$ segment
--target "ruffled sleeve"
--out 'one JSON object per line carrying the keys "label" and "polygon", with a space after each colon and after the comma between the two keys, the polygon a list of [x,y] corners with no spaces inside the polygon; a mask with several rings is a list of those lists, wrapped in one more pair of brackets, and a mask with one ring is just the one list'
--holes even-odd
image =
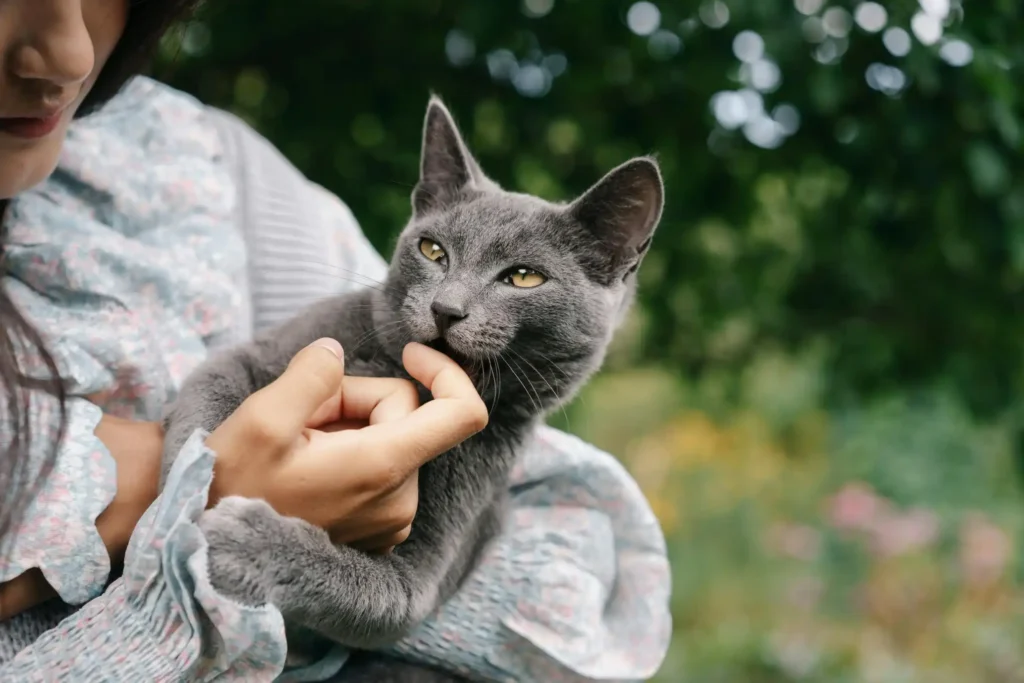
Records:
{"label": "ruffled sleeve", "polygon": [[246,607],[227,600],[215,593],[207,577],[207,545],[196,523],[206,504],[215,454],[203,445],[204,435],[198,431],[183,448],[169,475],[164,492],[139,522],[127,551],[124,574],[102,594],[43,635],[0,668],[0,680],[35,681],[71,680],[86,683],[109,680],[112,674],[124,681],[272,681],[282,671],[286,653],[284,626],[279,612],[271,607]]}
{"label": "ruffled sleeve", "polygon": [[26,393],[32,430],[32,439],[24,472],[23,483],[36,482],[38,489],[19,519],[19,524],[1,541],[5,552],[0,557],[0,583],[14,578],[31,568],[39,567],[48,582],[66,603],[81,604],[101,593],[109,578],[110,564],[107,551],[96,529],[95,520],[113,499],[116,478],[115,465],[107,450],[93,432],[103,413],[96,406],[82,399],[70,399],[67,403],[67,426],[50,471],[44,472],[48,449],[52,448],[59,427],[59,409],[56,398],[39,392]]}

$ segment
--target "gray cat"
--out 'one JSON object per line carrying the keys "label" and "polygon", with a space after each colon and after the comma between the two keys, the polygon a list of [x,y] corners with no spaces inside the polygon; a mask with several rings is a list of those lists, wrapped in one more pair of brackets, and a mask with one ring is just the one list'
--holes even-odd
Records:
{"label": "gray cat", "polygon": [[[423,466],[420,472],[420,503],[410,537],[389,555],[372,555],[330,543],[325,532],[298,519],[280,517],[263,501],[228,499],[204,515],[201,524],[210,544],[210,578],[218,591],[249,604],[269,601],[279,608],[289,626],[289,649],[296,650],[313,634],[358,650],[373,650],[396,641],[451,596],[500,527],[510,470],[521,446],[546,413],[568,400],[601,363],[613,333],[633,299],[635,274],[662,214],[663,187],[659,169],[653,158],[636,158],[614,169],[573,203],[559,204],[503,190],[480,170],[443,103],[432,97],[425,116],[420,177],[412,195],[413,216],[399,238],[385,284],[320,302],[252,343],[211,359],[189,377],[166,419],[165,470],[195,427],[213,430],[251,394],[276,379],[296,352],[319,337],[334,337],[345,347],[347,374],[408,378],[400,362],[403,345],[415,339],[446,353],[468,370],[490,411],[490,424],[480,433]],[[343,681],[453,681],[451,676],[361,652],[339,675]]]}

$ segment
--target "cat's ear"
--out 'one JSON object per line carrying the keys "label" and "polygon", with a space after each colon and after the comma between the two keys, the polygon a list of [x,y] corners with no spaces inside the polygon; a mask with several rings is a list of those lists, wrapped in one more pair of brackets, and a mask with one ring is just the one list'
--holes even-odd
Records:
{"label": "cat's ear", "polygon": [[449,111],[437,96],[432,96],[428,105],[424,124],[419,181],[414,190],[412,200],[415,214],[421,215],[454,203],[466,188],[481,185],[488,182],[476,161],[469,152]]}
{"label": "cat's ear", "polygon": [[615,261],[629,264],[632,271],[648,247],[661,216],[664,202],[664,188],[659,166],[652,157],[637,157],[619,166],[611,171],[568,207],[571,215],[589,231],[601,245],[609,250]]}

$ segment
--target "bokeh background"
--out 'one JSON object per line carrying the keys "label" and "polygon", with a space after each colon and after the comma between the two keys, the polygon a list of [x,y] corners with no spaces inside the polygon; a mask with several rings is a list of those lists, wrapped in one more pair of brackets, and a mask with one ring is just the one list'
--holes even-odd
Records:
{"label": "bokeh background", "polygon": [[1024,176],[1022,172],[1024,5],[1018,0],[904,0],[878,3],[825,0],[490,0],[251,0],[210,3],[200,17],[167,40],[157,76],[248,119],[311,177],[343,197],[384,255],[409,214],[409,194],[416,177],[422,116],[430,90],[446,99],[486,170],[506,187],[559,199],[571,197],[631,154],[657,153],[669,191],[664,219],[641,273],[641,299],[602,373],[554,422],[621,457],[639,481],[664,525],[674,567],[674,641],[658,681],[1004,683],[1024,680],[1024,570],[1020,543],[1024,529]]}

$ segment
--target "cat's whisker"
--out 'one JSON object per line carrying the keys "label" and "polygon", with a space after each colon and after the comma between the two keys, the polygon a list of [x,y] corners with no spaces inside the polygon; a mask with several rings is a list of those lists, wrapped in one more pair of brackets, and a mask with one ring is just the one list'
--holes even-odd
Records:
{"label": "cat's whisker", "polygon": [[[516,379],[520,386],[526,391],[526,388],[522,381],[508,362],[504,357],[498,356],[499,361],[504,362],[506,366]],[[531,404],[532,402],[532,396],[530,396]],[[527,391],[527,392],[529,396],[529,392]]]}
{"label": "cat's whisker", "polygon": [[533,393],[536,400],[537,410],[538,414],[544,411],[545,405],[540,392],[535,383],[530,377],[528,372],[518,362],[513,359],[510,359],[516,366],[526,379],[526,384]]}
{"label": "cat's whisker", "polygon": [[[540,372],[532,362],[521,353],[511,348],[507,349],[510,351],[532,368],[547,386],[555,400],[559,400],[559,394],[547,379],[544,374]],[[570,428],[570,420],[564,404],[559,401],[559,407],[566,421],[566,427]]]}
{"label": "cat's whisker", "polygon": [[[388,292],[392,291],[392,287],[384,281],[377,280],[359,271],[323,261],[311,259],[304,259],[298,263],[317,266],[335,271],[332,275],[336,277],[367,286],[382,292]],[[337,271],[343,272],[350,275],[346,277],[337,275]],[[362,280],[356,280],[355,277],[362,278]]]}
{"label": "cat's whisker", "polygon": [[365,303],[360,304],[355,304],[348,306],[346,310],[355,311],[363,311],[380,312],[385,314],[390,317],[392,313],[392,309],[385,304]]}
{"label": "cat's whisker", "polygon": [[355,348],[359,348],[364,343],[375,336],[384,336],[390,329],[400,325],[405,321],[401,320],[398,320],[383,324],[379,327],[370,330],[366,332],[357,339]]}
{"label": "cat's whisker", "polygon": [[360,348],[368,341],[375,337],[383,337],[384,341],[387,342],[387,336],[397,329],[401,329],[401,326],[408,322],[408,318],[403,318],[386,323],[361,335],[358,339],[353,350]]}
{"label": "cat's whisker", "polygon": [[506,358],[502,357],[508,367],[522,387],[526,392],[531,403],[534,406],[535,412],[540,413],[542,409],[539,400],[535,400],[533,394],[528,387],[528,382],[524,383],[522,379],[512,366],[513,360],[510,358]]}
{"label": "cat's whisker", "polygon": [[[393,179],[386,179],[382,182],[384,182],[408,189],[410,190],[415,189],[415,185],[410,183],[397,180]],[[425,187],[423,191],[427,191]]]}
{"label": "cat's whisker", "polygon": [[[571,385],[574,381],[572,375],[562,368],[557,361],[542,353],[538,353],[538,360],[544,363],[546,368],[550,368],[559,372],[566,381]],[[574,400],[579,401],[581,405],[588,405],[585,394],[581,393]],[[563,412],[566,410],[563,405]]]}
{"label": "cat's whisker", "polygon": [[552,396],[556,398],[558,397],[558,393],[547,379],[544,374],[540,372],[534,364],[521,353],[510,347],[507,350],[512,352],[516,357],[528,365],[540,378],[545,384],[551,392]]}
{"label": "cat's whisker", "polygon": [[[378,345],[370,359],[371,363],[377,360],[377,356],[384,347],[387,342],[386,338],[384,342]],[[399,343],[399,346],[403,347],[413,339],[407,332],[404,336],[405,340]],[[408,320],[403,317],[402,321],[395,321],[398,322],[405,322]],[[403,328],[398,328],[399,333],[403,331]],[[388,331],[389,335],[394,328]]]}
{"label": "cat's whisker", "polygon": [[[389,293],[388,290],[376,284],[372,284],[367,282],[361,281],[352,277],[343,276],[336,273],[326,273],[323,275],[342,281],[351,282],[360,287],[365,287],[385,294]],[[331,267],[327,264],[319,264],[325,267]],[[339,292],[340,295],[346,292]]]}
{"label": "cat's whisker", "polygon": [[490,418],[493,413],[500,396],[500,374],[497,370],[493,361],[489,357],[485,357],[483,361],[489,377],[493,379],[495,387],[495,394],[488,412]]}
{"label": "cat's whisker", "polygon": [[491,365],[493,373],[495,377],[497,386],[494,400],[492,404],[492,413],[500,399],[502,384],[502,376],[499,368],[496,362],[493,359],[489,361]]}
{"label": "cat's whisker", "polygon": [[481,397],[485,400],[490,378],[488,373],[486,364],[484,360],[477,361],[473,359],[470,363],[471,372],[470,373],[471,379],[474,379],[474,386],[478,385],[477,390]]}
{"label": "cat's whisker", "polygon": [[538,353],[539,358],[538,360],[542,361],[549,367],[559,372],[567,381],[572,382],[572,376],[555,361],[543,353]]}
{"label": "cat's whisker", "polygon": [[[571,384],[574,382],[574,378],[555,361],[550,359],[549,357],[542,353],[541,352],[540,358],[545,361],[548,365],[561,373],[567,381]],[[587,399],[585,392],[578,393],[574,400],[579,402],[582,406],[588,406]]]}
{"label": "cat's whisker", "polygon": [[378,310],[388,312],[392,310],[387,303],[371,301],[357,304],[352,304],[348,306],[348,310]]}

